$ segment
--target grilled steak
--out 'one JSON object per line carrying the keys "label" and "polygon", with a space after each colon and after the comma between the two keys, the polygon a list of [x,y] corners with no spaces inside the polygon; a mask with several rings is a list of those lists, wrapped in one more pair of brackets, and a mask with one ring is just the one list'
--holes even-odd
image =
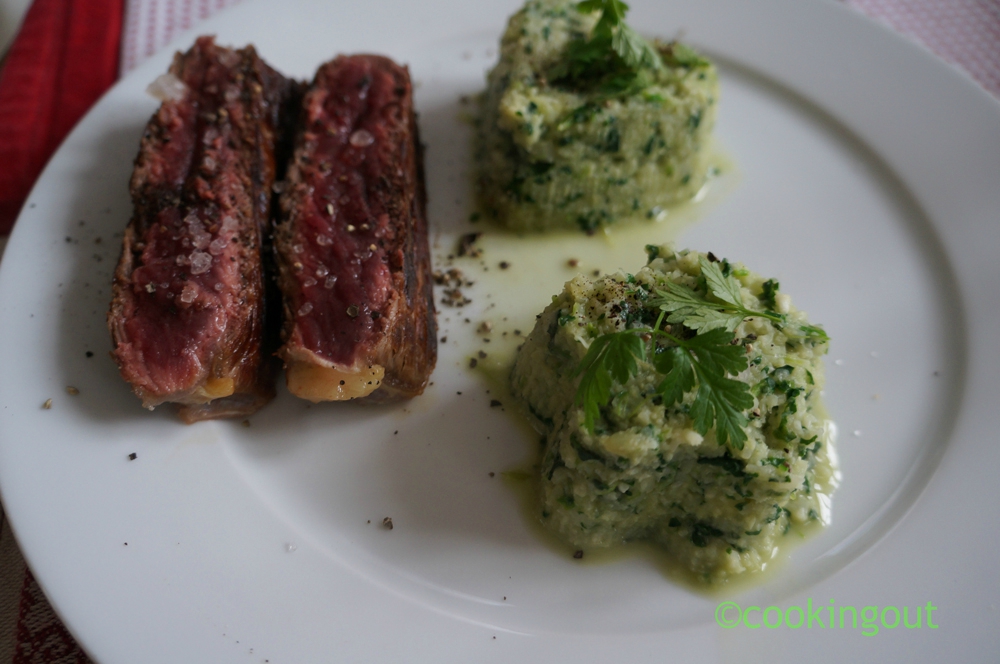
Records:
{"label": "grilled steak", "polygon": [[273,397],[274,368],[266,333],[268,326],[262,246],[269,232],[270,203],[277,166],[286,161],[280,153],[283,122],[296,98],[297,85],[267,66],[250,47],[235,51],[216,45],[211,37],[201,37],[188,52],[176,56],[168,74],[153,84],[164,101],[146,127],[130,185],[135,212],[125,232],[122,256],[114,277],[113,298],[108,320],[114,343],[114,355],[122,374],[149,409],[167,401],[180,404],[180,417],[186,421],[251,414]]}
{"label": "grilled steak", "polygon": [[321,67],[303,100],[303,115],[281,202],[281,221],[276,225],[275,240],[280,285],[284,298],[283,346],[279,352],[285,363],[289,391],[312,402],[366,397],[373,402],[415,396],[423,391],[436,360],[436,325],[434,316],[422,160],[408,71],[386,58],[372,55],[341,56]]}

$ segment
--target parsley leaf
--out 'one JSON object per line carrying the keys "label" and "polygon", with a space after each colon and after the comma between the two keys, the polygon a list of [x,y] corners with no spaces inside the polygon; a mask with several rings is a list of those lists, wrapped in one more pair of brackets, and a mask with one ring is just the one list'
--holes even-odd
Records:
{"label": "parsley leaf", "polygon": [[665,348],[654,356],[654,367],[665,377],[657,389],[666,406],[678,402],[697,384],[698,389],[690,411],[695,430],[704,435],[714,425],[718,442],[723,445],[730,441],[738,449],[742,449],[747,436],[741,428],[748,423],[743,411],[753,406],[748,384],[727,377],[727,374],[737,374],[748,367],[743,347],[731,344],[734,335],[724,330],[716,329],[689,339],[673,339],[677,346]]}
{"label": "parsley leaf", "polygon": [[742,428],[749,422],[743,412],[753,406],[754,401],[747,384],[727,377],[724,373],[708,370],[702,362],[696,365],[699,384],[698,391],[690,412],[696,430],[703,435],[714,426],[718,443],[724,445],[729,441],[737,449],[743,449],[746,435]]}
{"label": "parsley leaf", "polygon": [[665,377],[657,388],[657,392],[662,395],[664,404],[668,406],[681,401],[684,395],[695,387],[695,375],[690,354],[680,347],[662,347],[654,356],[654,368]]}
{"label": "parsley leaf", "polygon": [[600,407],[608,403],[610,399],[612,379],[624,384],[638,372],[637,360],[645,360],[645,345],[640,337],[630,331],[605,334],[594,340],[575,371],[574,376],[582,374],[575,398],[576,405],[582,405],[584,409],[586,429],[593,431],[595,422],[600,415]]}
{"label": "parsley leaf", "polygon": [[645,67],[656,69],[662,67],[662,61],[659,55],[649,43],[629,26],[622,21],[612,39],[612,48],[630,68],[637,69]]}
{"label": "parsley leaf", "polygon": [[701,364],[714,373],[724,373],[737,374],[747,368],[746,350],[740,345],[733,345],[734,334],[723,330],[716,329],[686,340],[682,340],[682,346],[692,351],[698,358]]}
{"label": "parsley leaf", "polygon": [[748,423],[744,411],[754,404],[747,384],[731,378],[726,374],[737,374],[748,367],[743,346],[732,345],[733,333],[718,329],[687,339],[678,338],[658,329],[637,328],[606,334],[595,339],[573,375],[582,375],[575,397],[575,404],[584,408],[585,427],[592,433],[602,405],[609,403],[613,380],[623,385],[638,372],[638,361],[646,360],[646,344],[641,335],[652,334],[665,338],[676,345],[655,347],[652,360],[653,367],[664,377],[656,389],[667,406],[680,402],[686,393],[698,387],[690,412],[696,430],[703,435],[714,426],[719,444],[731,443],[736,449],[742,449],[747,436],[741,428]]}
{"label": "parsley leaf", "polygon": [[600,11],[601,15],[592,32],[589,39],[579,38],[570,42],[563,60],[550,71],[550,79],[557,83],[581,89],[593,88],[610,95],[627,94],[644,88],[653,82],[647,71],[662,68],[662,59],[654,47],[625,23],[624,18],[629,6],[620,0],[585,0],[576,5],[578,11],[585,14]]}

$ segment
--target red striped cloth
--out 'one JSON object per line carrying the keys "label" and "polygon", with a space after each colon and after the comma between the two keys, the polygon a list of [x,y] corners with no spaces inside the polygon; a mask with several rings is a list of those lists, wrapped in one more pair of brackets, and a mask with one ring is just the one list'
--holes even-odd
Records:
{"label": "red striped cloth", "polygon": [[241,0],[126,0],[126,20],[121,40],[121,58],[120,71],[123,76],[144,60],[172,41],[177,34],[192,27],[220,10],[239,2]]}
{"label": "red striped cloth", "polygon": [[0,237],[9,232],[29,191],[49,158],[75,124],[93,104],[118,78],[171,41],[176,35],[239,0],[34,0],[0,71]]}
{"label": "red striped cloth", "polygon": [[6,234],[16,218],[24,199],[47,160],[68,132],[104,91],[116,80],[122,17],[121,0],[35,0],[28,13],[0,71],[0,225],[0,234]]}
{"label": "red striped cloth", "polygon": [[0,513],[0,664],[89,664],[91,660],[86,656],[55,614],[37,583],[26,566],[5,518]]}

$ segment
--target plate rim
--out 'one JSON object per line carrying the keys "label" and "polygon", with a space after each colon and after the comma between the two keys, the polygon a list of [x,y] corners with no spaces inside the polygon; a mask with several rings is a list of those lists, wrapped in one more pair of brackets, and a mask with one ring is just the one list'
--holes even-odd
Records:
{"label": "plate rim", "polygon": [[[979,107],[978,112],[996,121],[1000,120],[1000,103],[971,79],[956,73],[955,69],[906,39],[897,35],[887,28],[837,3],[824,1],[809,5],[803,4],[801,8],[795,9],[791,0],[776,0],[769,5],[768,10],[774,12],[785,10],[790,11],[796,16],[821,15],[825,12],[832,12],[825,16],[839,16],[840,25],[867,26],[852,28],[859,30],[871,40],[871,35],[878,35],[874,47],[876,51],[889,51],[896,57],[918,63],[918,68],[929,67],[933,78],[943,80],[946,87],[956,90],[969,97],[962,102],[971,107]],[[162,70],[162,65],[174,45],[189,42],[193,34],[202,33],[216,26],[221,26],[233,16],[241,13],[250,14],[262,10],[263,1],[248,0],[247,2],[220,13],[209,22],[179,36],[172,44],[128,75],[123,81],[129,81],[140,77],[148,77],[148,72]],[[30,204],[45,188],[62,161],[66,158],[64,154],[78,137],[87,131],[88,123],[86,117],[76,128],[47,166],[28,199]],[[937,494],[942,475],[949,477],[954,471],[949,462],[938,468],[899,522],[900,526],[916,512],[926,509],[926,502],[931,499],[927,493]],[[30,231],[25,224],[16,224],[8,244],[5,259],[0,265],[0,286],[14,278],[7,275],[14,270],[15,260],[10,260],[11,250],[20,251],[22,244],[27,244]],[[965,310],[970,310],[967,329],[970,337],[968,343],[970,357],[988,342],[988,333],[983,333],[984,323],[979,322],[983,314],[972,311],[966,305]],[[70,630],[87,649],[97,651],[103,648],[94,648],[89,635],[85,629],[76,629],[82,623],[77,616],[65,615],[58,601],[52,601],[53,605]],[[982,393],[980,383],[989,369],[995,368],[998,363],[996,357],[987,362],[970,368],[966,379],[970,393]],[[4,509],[19,543],[32,540],[26,533],[31,529],[21,521],[21,515],[17,510],[13,513]],[[58,598],[60,594],[57,585],[49,582],[51,575],[42,564],[37,571],[36,577],[48,596]],[[932,224],[936,227],[938,215],[930,213],[939,205],[927,205],[934,200],[923,200],[929,197],[916,189],[910,192],[922,207],[927,210]],[[88,115],[102,112],[108,104],[114,101],[117,89],[123,84],[119,82],[102,99]],[[863,132],[858,135],[869,144],[880,155],[885,154],[877,147],[886,141],[899,140],[876,136],[866,136]],[[37,561],[45,558],[37,553],[33,544],[29,544],[28,550],[22,549],[33,570]],[[977,408],[982,408],[981,399],[970,398],[963,402],[963,410],[973,409],[973,416],[978,414]],[[948,256],[954,258],[956,253],[954,242],[946,236],[942,238],[944,248]],[[962,298],[969,301],[981,301],[983,288],[974,288]],[[954,440],[969,435],[964,430],[968,428],[968,419],[952,435]],[[707,14],[715,8],[724,8],[729,4],[720,0],[715,0],[704,10]],[[6,508],[9,498],[4,488],[10,483],[0,482],[0,495]],[[800,91],[792,76],[790,81],[775,79],[793,90]],[[0,435],[0,459],[7,456],[2,450],[9,444]],[[4,464],[0,468],[0,480],[9,472],[15,472]],[[966,267],[959,275],[964,278],[963,285],[969,281],[966,272],[972,269]],[[977,221],[964,218],[960,221],[965,225],[976,225]],[[906,183],[910,180],[903,171],[896,174]],[[964,456],[967,452],[964,445],[954,446]],[[30,218],[27,202],[21,216]],[[978,228],[967,229],[963,227],[963,232],[975,234]],[[895,157],[885,161],[894,165],[901,157]],[[996,314],[986,322],[998,320]],[[886,539],[894,537],[894,533],[887,533]],[[992,140],[997,139],[1000,135],[986,137]],[[766,66],[767,60],[761,59],[762,66]],[[951,455],[950,449],[944,460]],[[991,385],[987,379],[986,388]],[[898,152],[893,148],[892,155]],[[768,77],[773,75],[768,70]],[[991,383],[996,386],[996,379]],[[935,491],[930,492],[932,485]],[[861,566],[862,560],[856,565]],[[941,498],[935,494],[935,499]],[[974,92],[970,91],[970,84]]]}

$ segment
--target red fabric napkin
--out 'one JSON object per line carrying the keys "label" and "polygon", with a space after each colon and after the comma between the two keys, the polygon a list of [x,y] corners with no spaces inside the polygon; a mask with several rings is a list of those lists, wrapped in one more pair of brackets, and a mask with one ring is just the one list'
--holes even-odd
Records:
{"label": "red fabric napkin", "polygon": [[117,79],[123,10],[123,0],[34,0],[0,70],[0,235],[8,234],[26,197],[45,164],[66,135],[89,108]]}

